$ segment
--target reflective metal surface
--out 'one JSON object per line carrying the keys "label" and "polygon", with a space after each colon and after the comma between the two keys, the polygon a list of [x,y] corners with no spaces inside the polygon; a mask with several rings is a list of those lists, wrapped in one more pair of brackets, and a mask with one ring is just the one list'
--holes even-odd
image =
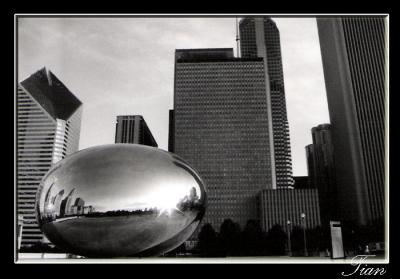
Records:
{"label": "reflective metal surface", "polygon": [[184,161],[174,154],[155,148],[142,145],[128,144],[114,144],[89,148],[73,154],[53,166],[42,180],[36,202],[36,210],[39,226],[49,240],[67,252],[90,257],[119,257],[139,255],[155,256],[176,248],[192,234],[204,215],[206,196],[204,184],[198,174]]}

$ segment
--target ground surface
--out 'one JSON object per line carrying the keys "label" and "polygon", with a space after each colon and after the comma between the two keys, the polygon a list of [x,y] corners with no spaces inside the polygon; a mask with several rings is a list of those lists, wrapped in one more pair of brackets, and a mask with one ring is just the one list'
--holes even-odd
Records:
{"label": "ground surface", "polygon": [[[137,258],[91,259],[66,259],[66,254],[20,254],[20,258],[17,262],[24,263],[88,263],[92,262],[94,263],[98,262],[107,263],[171,263],[175,262],[184,263],[305,263],[326,263],[339,264],[343,263],[352,264],[352,258],[340,259],[331,259],[327,257],[293,257],[283,256],[275,257],[271,256],[265,257],[238,257],[216,258],[202,258],[180,257],[168,258],[164,257],[152,258]],[[388,262],[383,255],[376,255],[378,256],[368,258],[365,262],[372,263],[386,263]]]}

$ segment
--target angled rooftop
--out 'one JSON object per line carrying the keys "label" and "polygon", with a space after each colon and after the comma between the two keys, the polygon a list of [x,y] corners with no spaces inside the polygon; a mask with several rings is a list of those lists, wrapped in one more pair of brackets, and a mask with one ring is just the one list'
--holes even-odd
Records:
{"label": "angled rooftop", "polygon": [[82,104],[82,103],[53,73],[44,67],[20,83],[23,88],[28,91],[37,102],[55,119],[57,118],[65,120],[69,118]]}

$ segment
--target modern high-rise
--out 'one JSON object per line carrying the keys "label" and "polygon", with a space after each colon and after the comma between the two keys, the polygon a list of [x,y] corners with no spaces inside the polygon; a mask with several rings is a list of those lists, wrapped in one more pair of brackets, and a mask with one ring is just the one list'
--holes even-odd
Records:
{"label": "modern high-rise", "polygon": [[306,153],[310,187],[318,189],[319,199],[320,202],[321,220],[324,225],[328,226],[330,221],[337,220],[338,216],[336,212],[337,208],[337,194],[336,196],[337,189],[334,159],[334,150],[332,142],[331,128],[331,124],[321,124],[311,129],[313,144],[306,146]]}
{"label": "modern high-rise", "polygon": [[387,56],[386,47],[387,37],[386,18],[379,16],[362,16],[358,17],[317,18],[318,29],[327,95],[332,132],[338,200],[338,208],[343,221],[364,225],[383,221],[385,209],[385,124],[386,88],[385,84]]}
{"label": "modern high-rise", "polygon": [[37,224],[35,212],[35,204],[36,194],[40,181],[53,164],[78,150],[81,119],[82,104],[54,74],[45,68],[43,68],[18,84],[17,95],[17,167],[17,215],[23,217],[23,226],[21,246],[28,246],[43,240],[43,236]]}
{"label": "modern high-rise", "polygon": [[279,31],[274,21],[268,17],[248,17],[241,19],[239,24],[240,36],[240,50],[242,58],[251,58],[262,57],[265,64],[265,77],[267,81],[267,87],[266,96],[268,105],[267,108],[269,124],[269,139],[271,147],[271,163],[273,188],[285,188],[293,186],[292,168],[290,142],[286,106],[283,72]]}
{"label": "modern high-rise", "polygon": [[116,130],[115,139],[115,143],[123,143],[140,144],[154,147],[158,147],[157,143],[154,138],[144,119],[142,115],[126,115],[124,116],[117,116]]}
{"label": "modern high-rise", "polygon": [[234,58],[233,49],[198,49],[176,50],[175,57],[175,79],[173,125],[173,150],[197,170],[205,182],[207,190],[207,210],[202,223],[210,223],[217,231],[225,218],[230,218],[244,227],[249,219],[259,219],[259,212],[258,195],[262,189],[272,189],[270,148],[269,135],[268,101],[266,97],[266,85],[265,66],[261,57]]}

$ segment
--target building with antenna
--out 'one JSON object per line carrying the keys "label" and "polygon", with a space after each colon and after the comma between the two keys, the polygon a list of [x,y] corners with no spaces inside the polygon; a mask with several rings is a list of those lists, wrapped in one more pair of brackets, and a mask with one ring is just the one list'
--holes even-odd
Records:
{"label": "building with antenna", "polygon": [[268,87],[266,92],[268,105],[269,135],[269,141],[271,148],[271,163],[273,184],[273,188],[285,188],[293,186],[292,169],[289,129],[287,117],[284,83],[279,31],[274,21],[268,17],[247,17],[240,20],[239,24],[240,38],[240,52],[242,58],[251,58],[262,57],[265,64],[265,73]]}
{"label": "building with antenna", "polygon": [[[244,227],[248,219],[261,220],[266,216],[262,210],[260,202],[265,200],[259,198],[261,193],[273,193],[267,190],[288,189],[288,197],[297,197],[301,194],[293,191],[293,183],[289,135],[283,79],[283,73],[280,49],[279,32],[274,22],[268,18],[244,18],[239,22],[236,18],[236,40],[238,57],[234,58],[233,49],[197,49],[175,50],[175,76],[174,109],[170,111],[170,125],[169,150],[179,155],[197,169],[207,185],[209,205],[203,223],[210,223],[217,231],[224,219],[230,218]],[[282,204],[279,208],[280,216],[284,216],[288,205]]]}
{"label": "building with antenna", "polygon": [[240,45],[239,41],[240,43],[239,28],[238,19],[236,16],[236,44],[237,56],[239,59],[240,55]]}

